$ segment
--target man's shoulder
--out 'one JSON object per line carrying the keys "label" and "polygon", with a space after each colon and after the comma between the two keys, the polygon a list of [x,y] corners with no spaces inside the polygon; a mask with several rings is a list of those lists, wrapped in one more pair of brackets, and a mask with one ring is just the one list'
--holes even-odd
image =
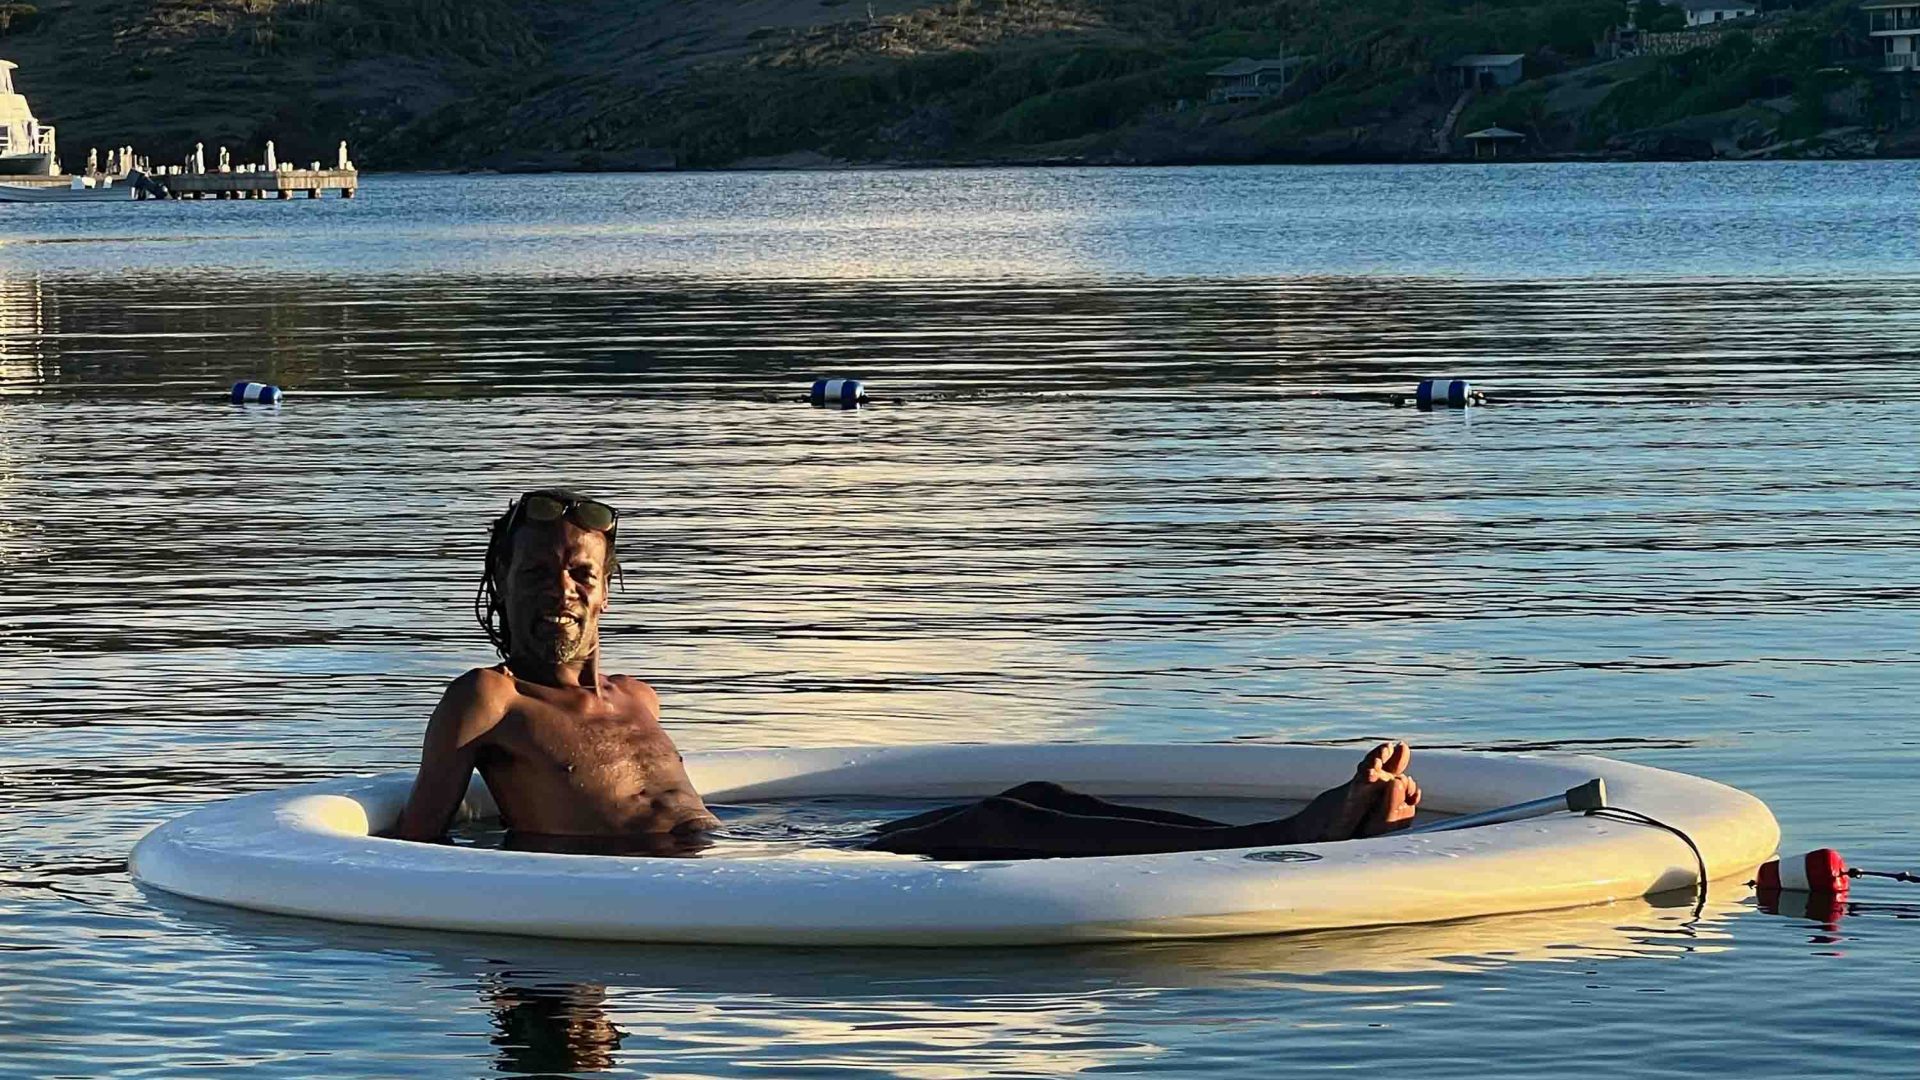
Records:
{"label": "man's shoulder", "polygon": [[448,686],[428,723],[428,738],[430,743],[436,736],[451,740],[456,745],[467,745],[487,737],[511,712],[518,692],[511,676],[501,669],[472,669],[452,681]]}
{"label": "man's shoulder", "polygon": [[452,681],[445,692],[448,699],[474,706],[504,705],[518,694],[516,681],[503,665],[471,669]]}
{"label": "man's shoulder", "polygon": [[658,704],[658,693],[647,683],[630,675],[616,674],[606,677],[609,685],[616,690],[633,696],[645,702],[648,706],[657,710]]}

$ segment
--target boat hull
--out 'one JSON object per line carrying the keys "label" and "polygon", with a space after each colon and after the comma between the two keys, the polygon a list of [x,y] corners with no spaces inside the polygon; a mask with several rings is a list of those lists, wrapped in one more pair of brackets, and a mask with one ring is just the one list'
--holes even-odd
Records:
{"label": "boat hull", "polygon": [[55,174],[55,163],[52,153],[28,153],[26,154],[0,154],[0,176],[49,176]]}
{"label": "boat hull", "polygon": [[59,186],[28,186],[0,182],[0,202],[25,203],[52,203],[130,201],[135,197],[133,185],[119,185],[101,188],[75,188]]}

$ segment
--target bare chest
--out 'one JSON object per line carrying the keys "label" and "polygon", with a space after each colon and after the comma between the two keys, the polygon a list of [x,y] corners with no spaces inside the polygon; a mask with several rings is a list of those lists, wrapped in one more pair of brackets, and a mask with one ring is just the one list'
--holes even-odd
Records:
{"label": "bare chest", "polygon": [[563,833],[650,832],[674,828],[686,819],[707,816],[687,777],[677,749],[650,713],[617,709],[570,710],[535,701],[518,711],[501,727],[491,752],[482,755],[481,767],[512,826],[525,831]]}
{"label": "bare chest", "polygon": [[578,778],[615,777],[642,779],[684,775],[677,749],[666,734],[652,718],[615,713],[582,715],[535,708],[520,717],[500,746],[517,766]]}

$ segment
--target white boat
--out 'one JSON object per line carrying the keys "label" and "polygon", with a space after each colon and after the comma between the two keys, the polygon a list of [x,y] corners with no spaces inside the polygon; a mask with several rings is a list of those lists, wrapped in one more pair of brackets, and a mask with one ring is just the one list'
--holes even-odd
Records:
{"label": "white boat", "polygon": [[[131,855],[131,875],[145,886],[215,903],[344,922],[566,938],[793,945],[993,945],[1215,937],[1431,922],[1601,904],[1743,878],[1775,851],[1779,828],[1759,799],[1704,779],[1601,758],[1433,751],[1418,756],[1423,811],[1465,815],[1602,780],[1609,805],[1649,815],[1691,839],[1641,821],[1573,812],[1447,831],[1408,831],[1346,842],[1114,857],[984,861],[939,860],[829,847],[763,857],[635,858],[508,851],[381,839],[408,797],[412,771],[260,793],[194,811],[147,834]],[[1043,778],[1101,796],[1201,797],[1301,801],[1352,776],[1355,749],[1238,743],[1194,745],[914,746],[686,753],[688,774],[711,801],[735,802],[840,795],[969,798]],[[475,778],[462,811],[472,820],[498,818],[486,788]]]}
{"label": "white boat", "polygon": [[51,176],[59,173],[54,126],[40,124],[33,114],[24,96],[15,91],[12,81],[12,72],[18,66],[10,61],[0,60],[0,176]]}
{"label": "white boat", "polygon": [[42,184],[34,185],[7,182],[0,177],[0,202],[31,203],[56,203],[110,201],[129,201],[135,198],[137,185],[128,178],[75,176],[67,186]]}

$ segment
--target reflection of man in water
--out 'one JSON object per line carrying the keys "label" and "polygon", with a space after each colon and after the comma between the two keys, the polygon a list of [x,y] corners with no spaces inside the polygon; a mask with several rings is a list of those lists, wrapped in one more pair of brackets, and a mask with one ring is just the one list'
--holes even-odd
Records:
{"label": "reflection of man in water", "polygon": [[605,988],[597,985],[522,981],[510,975],[503,977],[490,976],[484,993],[497,1029],[490,1042],[499,1049],[496,1067],[500,1072],[514,1074],[552,1074],[611,1069],[615,1064],[614,1052],[620,1049],[622,1033],[604,1013]]}
{"label": "reflection of man in water", "polygon": [[[442,839],[477,767],[496,800],[512,847],[555,851],[670,854],[698,848],[717,823],[686,775],[680,756],[659,723],[657,694],[643,682],[599,670],[599,619],[608,606],[609,577],[617,575],[617,512],[606,504],[563,489],[542,489],[518,498],[493,525],[476,609],[504,662],[470,671],[450,685],[428,723],[419,771],[392,837],[425,841]],[[1131,854],[1349,839],[1399,829],[1412,821],[1420,792],[1407,771],[1411,750],[1404,744],[1382,744],[1364,757],[1352,781],[1322,794],[1295,816],[1238,827],[1166,811],[1119,805],[1042,782],[1025,784],[980,802],[913,817],[881,827],[872,848],[956,859]]]}

